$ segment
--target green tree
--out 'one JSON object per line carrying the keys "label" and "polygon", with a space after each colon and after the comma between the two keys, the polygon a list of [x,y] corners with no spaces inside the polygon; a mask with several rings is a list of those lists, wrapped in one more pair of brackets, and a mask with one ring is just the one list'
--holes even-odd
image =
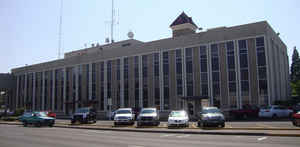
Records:
{"label": "green tree", "polygon": [[295,81],[297,82],[293,82],[291,83],[292,93],[293,96],[300,96],[300,80]]}
{"label": "green tree", "polygon": [[300,81],[300,61],[299,54],[295,46],[294,49],[292,57],[291,72],[291,82],[293,82],[293,83],[298,81],[299,79]]}

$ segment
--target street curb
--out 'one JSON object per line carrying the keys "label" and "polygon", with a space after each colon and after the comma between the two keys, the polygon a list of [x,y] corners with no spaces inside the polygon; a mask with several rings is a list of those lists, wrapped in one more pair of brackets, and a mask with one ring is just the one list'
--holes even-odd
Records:
{"label": "street curb", "polygon": [[[246,132],[219,132],[215,131],[213,132],[187,131],[183,131],[165,130],[146,130],[137,128],[135,129],[127,129],[121,128],[123,129],[117,128],[108,128],[93,126],[95,127],[79,126],[72,126],[60,125],[56,125],[52,127],[63,128],[81,129],[94,130],[99,130],[114,131],[131,132],[135,132],[154,133],[167,133],[186,134],[190,134],[209,135],[230,135],[257,136],[271,136],[290,137],[300,137],[300,134],[274,133],[264,133]],[[11,123],[0,122],[0,124],[13,125],[23,125],[20,123],[15,123],[17,122]]]}

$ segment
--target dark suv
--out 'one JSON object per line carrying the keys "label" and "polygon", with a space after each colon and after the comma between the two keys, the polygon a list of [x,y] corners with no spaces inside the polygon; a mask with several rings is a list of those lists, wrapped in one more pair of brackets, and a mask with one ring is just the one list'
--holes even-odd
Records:
{"label": "dark suv", "polygon": [[90,107],[84,107],[82,108],[78,108],[72,116],[71,121],[72,125],[73,124],[78,121],[78,122],[83,123],[88,123],[92,121],[94,123],[96,123],[97,118],[96,117],[97,114],[95,109],[94,109]]}

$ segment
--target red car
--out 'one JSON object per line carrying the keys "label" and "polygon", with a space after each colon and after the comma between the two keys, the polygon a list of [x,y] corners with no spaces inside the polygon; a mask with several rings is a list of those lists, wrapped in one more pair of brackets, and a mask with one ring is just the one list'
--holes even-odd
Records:
{"label": "red car", "polygon": [[251,105],[244,105],[242,109],[231,110],[229,113],[230,113],[230,115],[236,119],[243,119],[254,118],[258,117],[259,108],[257,106]]}
{"label": "red car", "polygon": [[296,112],[298,113],[293,114],[292,118],[292,122],[294,126],[296,126],[300,127],[300,111]]}
{"label": "red car", "polygon": [[46,116],[56,118],[56,113],[49,111],[43,111],[48,115]]}

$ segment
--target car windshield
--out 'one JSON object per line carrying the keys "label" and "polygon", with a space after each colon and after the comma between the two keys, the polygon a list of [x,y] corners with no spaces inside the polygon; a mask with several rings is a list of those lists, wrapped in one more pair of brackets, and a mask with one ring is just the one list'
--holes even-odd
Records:
{"label": "car windshield", "polygon": [[81,109],[77,109],[75,113],[87,113],[89,111],[88,108],[79,108]]}
{"label": "car windshield", "polygon": [[129,110],[119,110],[115,113],[118,114],[128,114],[132,112]]}
{"label": "car windshield", "polygon": [[155,110],[144,110],[140,113],[144,114],[148,114],[155,113]]}
{"label": "car windshield", "polygon": [[47,114],[44,112],[39,112],[35,113],[37,115],[35,116],[43,117],[47,117]]}
{"label": "car windshield", "polygon": [[262,109],[271,109],[271,107],[269,106],[263,106]]}
{"label": "car windshield", "polygon": [[205,109],[201,112],[204,114],[211,113],[220,113],[220,110],[218,109]]}
{"label": "car windshield", "polygon": [[173,111],[170,113],[170,117],[185,117],[186,115],[187,114],[183,111]]}

